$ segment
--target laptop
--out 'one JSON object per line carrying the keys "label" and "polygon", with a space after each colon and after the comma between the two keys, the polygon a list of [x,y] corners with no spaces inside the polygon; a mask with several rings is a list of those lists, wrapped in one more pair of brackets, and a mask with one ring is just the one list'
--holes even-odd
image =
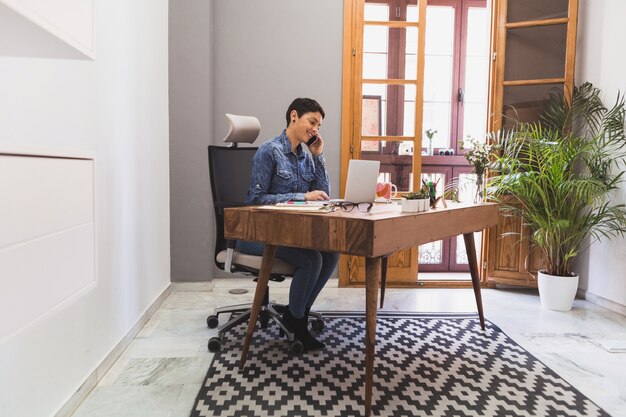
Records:
{"label": "laptop", "polygon": [[352,158],[349,163],[344,199],[334,199],[330,202],[336,202],[345,201],[357,203],[362,202],[374,202],[376,195],[376,187],[378,179],[380,165],[380,161],[358,160]]}

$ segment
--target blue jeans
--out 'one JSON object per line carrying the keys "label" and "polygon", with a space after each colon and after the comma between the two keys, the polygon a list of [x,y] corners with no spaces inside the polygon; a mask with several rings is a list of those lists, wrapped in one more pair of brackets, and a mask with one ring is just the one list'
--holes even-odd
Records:
{"label": "blue jeans", "polygon": [[[276,257],[296,267],[291,283],[289,295],[289,309],[292,315],[297,318],[302,318],[307,310],[311,307],[337,265],[339,258],[339,254],[334,252],[323,252],[314,250],[288,247],[278,247]],[[256,242],[237,241],[237,250],[246,254],[259,256],[263,254],[264,245]]]}

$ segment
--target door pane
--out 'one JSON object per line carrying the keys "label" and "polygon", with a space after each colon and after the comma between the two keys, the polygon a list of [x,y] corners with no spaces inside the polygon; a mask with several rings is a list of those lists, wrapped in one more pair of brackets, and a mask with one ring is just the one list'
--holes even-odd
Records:
{"label": "door pane", "polygon": [[454,32],[455,10],[453,6],[432,6],[428,5],[427,10],[426,40],[425,51],[425,55],[452,55],[454,48]]}
{"label": "door pane", "polygon": [[458,182],[457,195],[460,202],[473,202],[476,191],[476,175],[472,173],[460,173],[458,176]]}
{"label": "door pane", "polygon": [[389,181],[396,185],[399,192],[407,192],[411,190],[412,184],[412,167],[413,141],[362,141],[361,146],[361,159],[380,161],[380,174]]}
{"label": "door pane", "polygon": [[469,7],[468,12],[467,23],[468,27],[467,34],[467,43],[465,61],[464,100],[462,108],[463,114],[463,132],[459,139],[470,137],[478,139],[484,136],[486,130],[487,114],[487,101],[489,70],[489,11],[485,8]]}
{"label": "door pane", "polygon": [[[436,130],[437,132],[433,135],[432,142],[433,153],[436,148],[449,148],[450,138],[450,126],[451,112],[450,103],[440,102],[424,102],[423,111],[423,132],[430,130]],[[429,148],[429,140],[425,133],[422,134],[422,147],[426,152]]]}
{"label": "door pane", "polygon": [[428,16],[428,20],[426,29],[425,50],[424,89],[424,102],[445,102],[450,103],[452,79],[454,47],[454,30],[455,12],[453,7],[432,6],[428,6],[427,10]]}
{"label": "door pane", "polygon": [[[420,245],[418,249],[419,254],[418,263],[424,265],[440,265],[445,264],[445,268],[447,268],[447,254],[444,253],[443,241],[437,241],[428,244]],[[421,177],[422,184],[431,181],[435,184],[436,195],[441,195],[450,176],[449,172],[422,172]],[[425,168],[426,169],[438,169],[433,167]]]}
{"label": "door pane", "polygon": [[[362,110],[362,126],[368,134],[378,131],[381,133],[372,136],[382,135],[386,135],[386,121],[387,99],[387,95],[388,85],[382,84],[362,84],[362,93],[364,102],[364,106]],[[381,103],[380,110],[380,128],[374,128],[369,124],[375,119],[371,112],[376,108],[372,103],[373,99],[378,97]]]}
{"label": "door pane", "polygon": [[388,21],[392,20],[397,21],[418,22],[418,2],[413,0],[406,1],[408,9],[404,10],[395,6],[395,1],[389,0],[388,3],[393,4],[393,7],[379,1],[371,0],[366,0],[364,8],[364,21]]}
{"label": "door pane", "polygon": [[[363,101],[362,112],[362,135],[369,136],[414,136],[415,103],[416,91],[415,85],[385,84],[362,84]],[[378,108],[377,101],[380,101],[380,113],[378,118],[376,113]]]}
{"label": "door pane", "polygon": [[433,130],[437,131],[432,140],[432,146],[429,145],[427,136],[423,133],[422,148],[427,153],[428,149],[443,148],[448,148],[450,143],[451,109],[452,86],[453,82],[454,40],[455,8],[450,6],[427,6],[427,21],[425,45],[424,94],[422,132]]}
{"label": "door pane", "polygon": [[380,3],[366,1],[364,7],[364,21],[389,21],[389,5]]}
{"label": "door pane", "polygon": [[519,80],[553,78],[563,78],[565,73],[565,60],[567,29],[567,24],[557,25],[509,29],[506,36],[505,71],[504,79],[508,81],[513,80]]}
{"label": "door pane", "polygon": [[507,22],[513,22],[539,20],[567,17],[568,9],[568,0],[509,0],[507,4]]}
{"label": "door pane", "polygon": [[550,92],[558,91],[563,92],[563,84],[549,84],[547,85],[521,86],[509,86],[504,88],[503,99],[503,126],[508,127],[512,126],[516,120],[524,122],[532,122],[537,121],[540,114],[544,111],[545,101]]}
{"label": "door pane", "polygon": [[407,79],[417,79],[417,62],[418,32],[417,28],[413,27],[406,28],[405,62],[405,73]]}
{"label": "door pane", "polygon": [[363,49],[363,78],[378,79],[383,79],[387,78],[388,62],[389,29],[387,27],[371,26],[364,26]]}
{"label": "door pane", "polygon": [[455,256],[456,264],[468,264],[468,259],[465,246],[464,241],[463,235],[458,235],[456,238],[456,247]]}
{"label": "door pane", "polygon": [[442,241],[433,242],[419,246],[419,253],[418,264],[427,264],[431,265],[436,264],[442,264]]}
{"label": "door pane", "polygon": [[[385,26],[371,25],[365,25],[363,35],[363,69],[362,73],[364,79],[399,79],[416,80],[417,76],[416,53],[418,28],[390,28]],[[400,52],[404,46],[404,54]]]}

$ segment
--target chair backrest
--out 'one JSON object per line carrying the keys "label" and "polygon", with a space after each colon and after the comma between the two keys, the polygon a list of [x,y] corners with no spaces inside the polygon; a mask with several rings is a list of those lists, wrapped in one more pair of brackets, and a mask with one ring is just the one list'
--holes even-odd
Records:
{"label": "chair backrest", "polygon": [[210,179],[216,222],[216,240],[215,255],[226,248],[226,241],[224,237],[224,208],[245,205],[246,196],[249,186],[252,168],[252,160],[257,148],[251,147],[246,148],[209,146],[208,151]]}
{"label": "chair backrest", "polygon": [[[260,123],[255,117],[226,114],[230,125],[229,131],[223,142],[232,142],[232,147],[208,146],[210,181],[215,213],[216,227],[215,263],[221,269],[233,272],[256,275],[261,267],[262,257],[251,255],[241,254],[235,250],[234,242],[224,239],[224,208],[246,205],[245,201],[250,182],[253,158],[258,148],[253,147],[241,148],[236,147],[238,143],[254,143],[260,131]],[[296,268],[282,260],[276,259],[273,266],[270,280],[281,281],[287,276],[291,276]]]}
{"label": "chair backrest", "polygon": [[208,150],[210,181],[216,221],[216,235],[215,256],[228,247],[225,239],[223,226],[224,222],[223,213],[224,208],[244,205],[251,175],[252,167],[252,160],[257,148],[237,148],[238,143],[253,143],[257,138],[261,128],[259,120],[255,117],[230,114],[225,114],[229,124],[229,130],[223,142],[232,143],[231,147],[209,146]]}

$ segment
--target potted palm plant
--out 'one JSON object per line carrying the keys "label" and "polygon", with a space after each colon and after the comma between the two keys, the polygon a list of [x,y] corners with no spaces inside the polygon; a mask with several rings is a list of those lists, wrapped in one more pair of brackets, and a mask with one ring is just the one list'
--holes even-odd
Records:
{"label": "potted palm plant", "polygon": [[520,123],[512,130],[501,136],[501,152],[490,168],[500,173],[489,180],[488,194],[501,204],[501,209],[510,215],[519,216],[530,232],[530,243],[543,253],[547,266],[538,275],[538,284],[542,306],[554,310],[566,311],[571,309],[578,285],[578,276],[571,268],[577,255],[601,238],[609,238],[626,234],[626,207],[613,201],[611,197],[623,181],[623,168],[626,156],[626,137],[624,133],[624,100],[619,95],[614,106],[609,109],[602,104],[599,90],[588,83],[574,89],[571,104],[559,93],[552,94],[548,100],[547,109],[538,123]]}

